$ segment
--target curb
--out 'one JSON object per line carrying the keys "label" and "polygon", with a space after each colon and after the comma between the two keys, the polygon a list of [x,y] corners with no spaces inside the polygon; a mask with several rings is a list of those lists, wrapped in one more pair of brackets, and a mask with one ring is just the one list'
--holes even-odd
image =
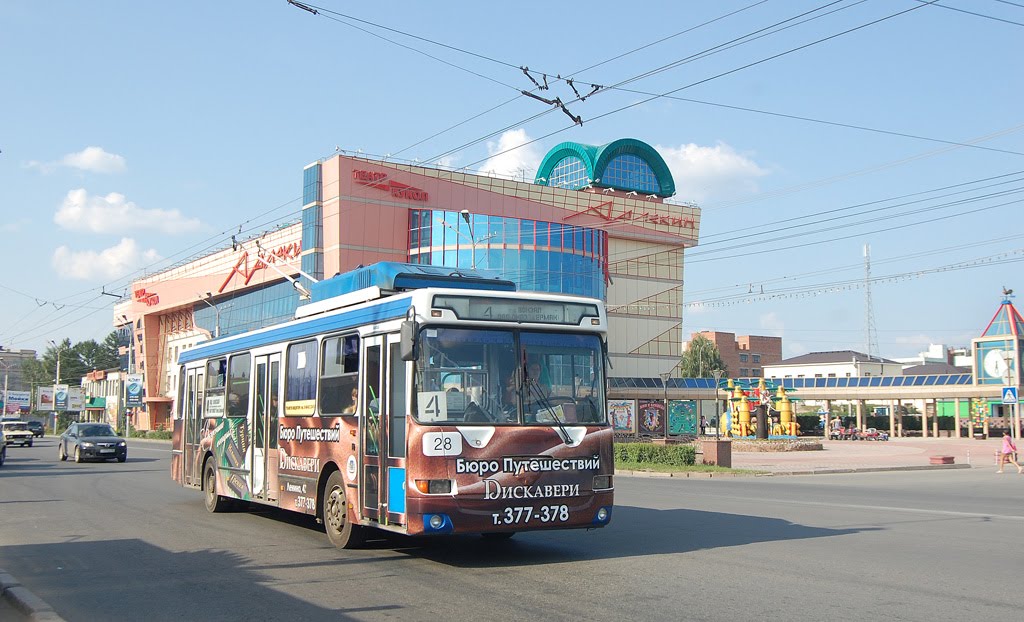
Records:
{"label": "curb", "polygon": [[15,608],[36,622],[64,622],[63,618],[56,613],[47,603],[23,586],[10,574],[0,568],[0,591],[5,599]]}
{"label": "curb", "polygon": [[893,471],[914,471],[937,470],[970,469],[973,465],[965,464],[953,464],[951,465],[928,465],[876,467],[824,468],[784,471],[763,471],[753,467],[742,473],[718,472],[663,472],[615,470],[615,476],[655,478],[669,478],[682,479],[686,478],[701,479],[755,477],[843,474],[884,472]]}
{"label": "curb", "polygon": [[133,444],[143,444],[162,445],[167,446],[170,450],[172,443],[171,439],[158,439],[136,438],[127,438],[125,439],[129,446]]}

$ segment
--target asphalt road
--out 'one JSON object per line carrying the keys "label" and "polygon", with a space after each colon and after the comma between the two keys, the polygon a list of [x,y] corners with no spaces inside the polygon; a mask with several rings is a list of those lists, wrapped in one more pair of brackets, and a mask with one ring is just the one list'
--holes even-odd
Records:
{"label": "asphalt road", "polygon": [[617,478],[617,504],[611,527],[603,530],[520,534],[510,542],[491,544],[474,537],[412,541],[400,538],[375,542],[362,551],[336,551],[312,520],[264,508],[213,516],[204,511],[200,493],[179,488],[168,478],[169,452],[162,446],[131,444],[127,463],[83,464],[57,462],[54,440],[47,438],[32,448],[14,448],[0,474],[0,564],[69,621],[118,620],[532,620],[863,620],[1018,619],[1024,599],[1020,590],[1021,553],[1024,549],[1024,476],[981,469],[789,477],[710,479]]}

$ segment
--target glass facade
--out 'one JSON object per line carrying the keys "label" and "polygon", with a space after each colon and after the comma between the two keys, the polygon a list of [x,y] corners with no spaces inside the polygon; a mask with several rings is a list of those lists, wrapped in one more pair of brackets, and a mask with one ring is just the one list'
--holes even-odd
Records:
{"label": "glass facade", "polygon": [[660,185],[653,171],[646,161],[635,155],[625,154],[617,156],[610,161],[602,173],[601,185],[613,187],[619,189],[650,193],[656,193],[660,191]]}
{"label": "glass facade", "polygon": [[219,311],[220,337],[236,334],[292,319],[299,302],[298,294],[289,281],[284,281],[263,288],[221,298],[216,301],[216,310],[202,303],[197,304],[194,308],[195,325],[215,334]]}
{"label": "glass facade", "polygon": [[605,231],[560,223],[471,214],[468,224],[459,212],[427,210],[410,210],[409,233],[409,262],[461,268],[474,268],[497,271],[504,278],[514,281],[520,290],[572,294],[604,299],[605,290],[607,235]]}
{"label": "glass facade", "polygon": [[580,159],[576,157],[566,157],[558,162],[553,168],[548,183],[549,186],[571,189],[580,189],[589,183],[587,179],[587,169],[585,163]]}
{"label": "glass facade", "polygon": [[321,165],[318,163],[304,169],[303,176],[303,205],[308,205],[322,200],[321,195]]}
{"label": "glass facade", "polygon": [[[302,227],[302,236],[301,240],[303,253],[300,266],[303,272],[317,279],[323,278],[323,239],[322,196],[321,165],[317,163],[306,168],[303,173],[304,181],[303,192]],[[303,277],[303,282],[308,288],[308,284]]]}

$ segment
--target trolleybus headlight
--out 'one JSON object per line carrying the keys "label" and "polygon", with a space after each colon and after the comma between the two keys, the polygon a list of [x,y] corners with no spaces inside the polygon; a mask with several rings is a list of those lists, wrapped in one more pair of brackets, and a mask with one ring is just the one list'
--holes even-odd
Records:
{"label": "trolleybus headlight", "polygon": [[612,488],[612,475],[600,475],[594,476],[593,483],[593,490],[606,490]]}
{"label": "trolleybus headlight", "polygon": [[452,481],[449,479],[439,479],[435,480],[415,480],[417,490],[424,494],[451,494],[452,490]]}
{"label": "trolleybus headlight", "polygon": [[611,513],[611,508],[606,506],[604,507],[600,507],[594,517],[593,524],[598,525],[604,525],[608,523],[610,519]]}

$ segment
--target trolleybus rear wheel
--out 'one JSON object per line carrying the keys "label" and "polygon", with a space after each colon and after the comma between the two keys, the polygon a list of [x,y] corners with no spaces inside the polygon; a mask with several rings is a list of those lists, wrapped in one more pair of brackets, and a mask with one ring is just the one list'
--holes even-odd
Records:
{"label": "trolleybus rear wheel", "polygon": [[205,464],[203,475],[204,500],[206,508],[209,512],[214,513],[223,512],[227,510],[229,506],[229,499],[216,493],[216,471],[211,459]]}

